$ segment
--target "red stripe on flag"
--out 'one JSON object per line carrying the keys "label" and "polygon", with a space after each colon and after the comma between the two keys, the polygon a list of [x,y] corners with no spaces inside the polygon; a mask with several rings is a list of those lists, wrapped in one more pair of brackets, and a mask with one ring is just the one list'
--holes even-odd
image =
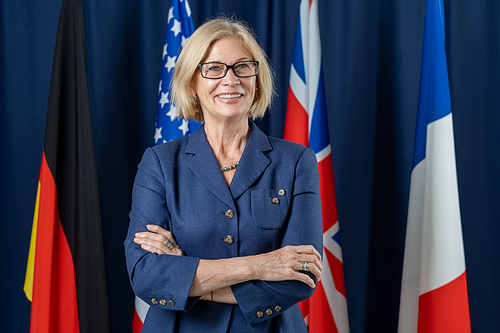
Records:
{"label": "red stripe on flag", "polygon": [[338,221],[338,217],[336,205],[336,199],[334,181],[333,169],[333,165],[331,155],[329,155],[318,163],[318,170],[320,177],[321,205],[322,203],[323,228],[323,232],[325,232],[329,229]]}
{"label": "red stripe on flag", "polygon": [[285,125],[284,137],[286,140],[301,144],[307,147],[309,146],[308,119],[308,115],[301,104],[299,102],[293,92],[291,88],[289,88],[287,110]]}
{"label": "red stripe on flag", "polygon": [[418,333],[436,332],[443,333],[451,332],[450,333],[471,333],[466,276],[465,270],[464,273],[454,280],[448,283],[443,286],[421,295],[419,298],[418,323]]}
{"label": "red stripe on flag", "polygon": [[335,333],[339,333],[335,323],[321,280],[317,286],[313,295],[309,300],[309,332],[314,333],[320,333],[324,332]]}
{"label": "red stripe on flag", "polygon": [[59,216],[56,185],[43,152],[40,174],[40,200],[36,244],[32,303],[31,310],[31,333],[70,332],[80,332],[79,327],[76,288],[74,265],[69,245],[63,230]]}
{"label": "red stripe on flag", "polygon": [[340,293],[346,298],[345,283],[343,269],[343,263],[327,249],[325,247],[324,252],[327,257],[335,287],[339,293]]}
{"label": "red stripe on flag", "polygon": [[143,324],[137,312],[137,310],[134,306],[134,312],[132,322],[132,332],[135,333],[140,333],[142,329],[143,325]]}

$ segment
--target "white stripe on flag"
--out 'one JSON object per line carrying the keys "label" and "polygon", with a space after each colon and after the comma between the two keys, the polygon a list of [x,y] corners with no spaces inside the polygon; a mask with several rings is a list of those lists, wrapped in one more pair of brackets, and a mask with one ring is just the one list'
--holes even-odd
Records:
{"label": "white stripe on flag", "polygon": [[[317,153],[316,154],[316,158],[318,162],[318,163],[322,161],[326,158],[331,158],[331,144],[328,144],[324,149]],[[327,126],[326,124],[325,126]]]}
{"label": "white stripe on flag", "polygon": [[[306,84],[305,84],[297,73],[293,65],[291,66],[290,79],[290,88],[293,92],[297,100],[304,108],[307,107],[307,88]],[[304,110],[308,113],[307,109]]]}
{"label": "white stripe on flag", "polygon": [[[326,255],[327,254],[323,253],[323,267],[321,281],[331,311],[338,331],[340,333],[349,333],[349,328],[347,306],[347,300],[337,289],[334,282],[331,269]],[[335,224],[338,225],[338,222]]]}
{"label": "white stripe on flag", "polygon": [[426,169],[422,238],[422,250],[420,290],[420,294],[436,289],[454,280],[465,271],[465,260],[462,236],[458,189],[456,173],[454,140],[452,118],[451,113],[427,126]]}
{"label": "white stripe on flag", "polygon": [[419,285],[420,273],[422,229],[421,222],[423,218],[425,173],[426,169],[426,160],[424,159],[414,167],[411,176],[407,225],[404,254],[403,273],[402,279],[400,309],[398,328],[398,333],[417,333]]}
{"label": "white stripe on flag", "polygon": [[[309,91],[309,111],[310,124],[312,119],[320,80],[319,80],[321,68],[321,47],[319,26],[318,17],[318,1],[313,1],[310,8],[309,19],[310,21],[308,27],[308,43],[307,47],[303,44],[304,54],[308,54],[308,62],[306,63],[308,68],[306,71],[307,79],[307,83]],[[308,0],[306,3],[309,4]]]}
{"label": "white stripe on flag", "polygon": [[[333,236],[339,232],[339,222],[337,221],[332,227],[323,234],[323,244],[324,248],[328,249],[339,261],[343,263],[342,254],[342,250],[340,246],[333,238]],[[327,256],[323,256],[324,259]]]}
{"label": "white stripe on flag", "polygon": [[136,296],[135,299],[135,308],[138,315],[142,323],[143,322],[144,323],[145,318],[147,314],[149,307],[149,305],[141,299],[140,298]]}

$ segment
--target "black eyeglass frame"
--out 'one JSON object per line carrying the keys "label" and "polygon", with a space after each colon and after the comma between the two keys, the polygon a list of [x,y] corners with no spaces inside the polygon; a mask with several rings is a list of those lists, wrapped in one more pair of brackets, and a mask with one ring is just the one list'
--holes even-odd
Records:
{"label": "black eyeglass frame", "polygon": [[[250,77],[255,76],[258,74],[259,70],[259,61],[255,61],[248,60],[244,61],[241,61],[237,62],[232,65],[228,65],[224,63],[218,62],[213,62],[201,63],[196,66],[200,69],[200,73],[203,78],[208,79],[221,79],[225,77],[226,76],[229,69],[232,69],[235,76],[241,78],[246,78]],[[207,77],[203,75],[203,68],[202,70],[203,65],[207,65],[208,64],[217,64],[224,65],[225,67],[225,71],[223,75],[219,77]],[[256,70],[255,74],[244,76],[238,75],[235,70],[234,67],[242,63],[254,63]]]}

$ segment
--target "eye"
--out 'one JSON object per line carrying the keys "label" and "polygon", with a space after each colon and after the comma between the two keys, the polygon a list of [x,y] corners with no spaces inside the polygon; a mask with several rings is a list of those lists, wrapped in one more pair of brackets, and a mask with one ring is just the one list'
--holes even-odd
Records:
{"label": "eye", "polygon": [[206,66],[206,70],[208,71],[215,72],[219,72],[224,70],[224,66],[220,64],[207,64]]}
{"label": "eye", "polygon": [[247,63],[238,63],[236,67],[238,69],[245,70],[249,70],[250,68],[249,64]]}

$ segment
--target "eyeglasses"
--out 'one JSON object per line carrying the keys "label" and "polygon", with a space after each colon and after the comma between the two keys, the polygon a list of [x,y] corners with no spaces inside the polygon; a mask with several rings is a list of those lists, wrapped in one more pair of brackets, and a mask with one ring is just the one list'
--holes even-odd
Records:
{"label": "eyeglasses", "polygon": [[202,63],[198,65],[202,77],[208,79],[220,79],[225,77],[227,73],[228,69],[232,69],[235,75],[240,78],[252,77],[258,74],[258,61],[241,61],[235,63],[232,65],[228,65],[224,63],[214,62]]}

